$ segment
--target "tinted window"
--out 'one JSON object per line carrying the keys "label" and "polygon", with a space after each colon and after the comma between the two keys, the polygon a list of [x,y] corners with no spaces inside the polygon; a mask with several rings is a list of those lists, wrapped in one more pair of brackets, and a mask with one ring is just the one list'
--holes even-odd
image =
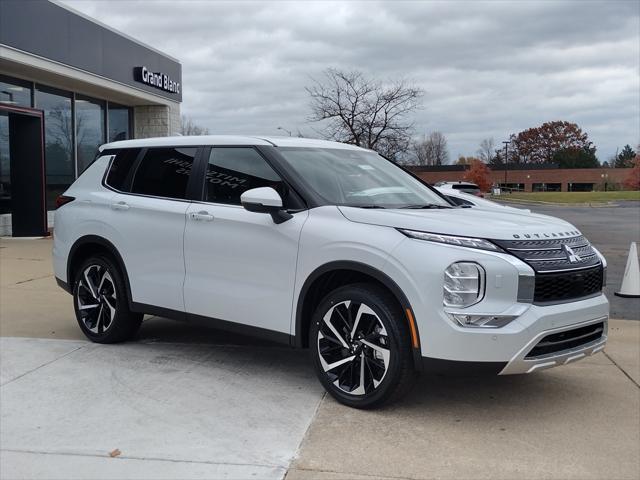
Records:
{"label": "tinted window", "polygon": [[206,195],[207,201],[219,203],[240,205],[240,195],[247,190],[260,187],[273,187],[284,199],[286,190],[282,181],[275,171],[271,168],[255,149],[249,147],[245,148],[212,148],[210,156],[206,176]]}
{"label": "tinted window", "polygon": [[476,185],[464,184],[459,184],[455,185],[451,185],[454,190],[460,190],[464,192],[479,192],[479,187],[475,186]]}
{"label": "tinted window", "polygon": [[184,199],[186,195],[187,185],[197,148],[178,148],[159,148],[149,149],[142,160],[134,176],[131,192],[135,193],[169,198]]}
{"label": "tinted window", "polygon": [[139,153],[140,149],[127,149],[119,152],[113,160],[110,167],[106,180],[107,185],[119,191],[128,191],[126,183],[129,173],[131,170]]}
{"label": "tinted window", "polygon": [[446,195],[447,199],[454,203],[455,204],[460,206],[467,205],[471,206],[475,205],[471,202],[464,199]]}

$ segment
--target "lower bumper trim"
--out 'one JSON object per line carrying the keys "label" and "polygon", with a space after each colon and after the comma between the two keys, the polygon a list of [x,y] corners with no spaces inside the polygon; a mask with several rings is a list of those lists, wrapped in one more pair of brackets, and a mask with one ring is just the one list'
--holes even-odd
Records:
{"label": "lower bumper trim", "polygon": [[422,372],[427,374],[436,375],[456,376],[460,377],[497,376],[505,367],[508,362],[485,362],[459,361],[442,359],[427,357],[422,357]]}
{"label": "lower bumper trim", "polygon": [[[603,317],[597,319],[548,331],[542,332],[530,342],[517,354],[512,358],[500,373],[501,375],[530,373],[574,362],[595,354],[604,349],[607,341],[607,317]],[[583,326],[594,324],[602,321],[604,325],[602,336],[598,339],[582,345],[539,357],[526,357],[527,354],[544,336],[555,333],[579,328]]]}

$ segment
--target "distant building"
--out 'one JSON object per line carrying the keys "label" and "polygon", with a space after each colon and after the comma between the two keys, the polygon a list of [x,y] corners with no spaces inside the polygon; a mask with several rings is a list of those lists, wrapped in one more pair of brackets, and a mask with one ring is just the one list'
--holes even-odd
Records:
{"label": "distant building", "polygon": [[[586,191],[620,189],[624,181],[629,174],[630,168],[600,168],[578,169],[562,169],[552,165],[514,165],[507,168],[501,167],[492,167],[491,177],[494,184],[500,187],[528,192],[545,191]],[[442,166],[414,166],[408,168],[428,183],[433,184],[442,181],[459,181],[463,179],[467,165],[446,165]]]}

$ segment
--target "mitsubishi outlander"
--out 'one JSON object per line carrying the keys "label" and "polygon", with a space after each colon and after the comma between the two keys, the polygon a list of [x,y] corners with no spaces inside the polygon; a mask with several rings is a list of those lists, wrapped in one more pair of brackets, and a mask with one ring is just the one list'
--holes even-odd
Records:
{"label": "mitsubishi outlander", "polygon": [[461,208],[410,173],[372,151],[350,145],[311,139],[238,136],[206,136],[130,140],[103,145],[95,161],[57,201],[53,255],[55,275],[60,286],[71,294],[79,327],[92,342],[117,343],[134,338],[145,314],[194,321],[311,350],[315,371],[326,390],[344,405],[367,409],[401,397],[415,380],[414,371],[504,374],[530,373],[576,361],[603,349],[607,338],[608,302],[602,291],[606,276],[606,261],[575,226],[556,218],[512,210]]}

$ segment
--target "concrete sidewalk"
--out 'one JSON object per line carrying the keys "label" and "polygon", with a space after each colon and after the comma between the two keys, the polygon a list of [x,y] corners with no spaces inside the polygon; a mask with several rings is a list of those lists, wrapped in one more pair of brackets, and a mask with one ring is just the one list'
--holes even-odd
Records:
{"label": "concrete sidewalk", "polygon": [[[55,286],[49,256],[50,240],[1,240],[0,249],[0,478],[284,478],[290,479],[453,478],[625,478],[640,479],[640,321],[611,321],[606,352],[574,364],[528,376],[477,378],[420,377],[406,400],[384,409],[370,412],[345,408],[323,394],[305,353],[230,334],[155,318],[146,319],[138,341],[109,347],[86,342],[75,323],[70,296]],[[117,448],[119,456],[109,456]]]}
{"label": "concrete sidewalk", "polygon": [[[301,441],[322,396],[321,388],[311,375],[305,356],[291,349],[223,347],[151,343],[105,346],[76,341],[4,337],[0,339],[1,369],[0,443],[2,456],[0,463],[2,478],[251,478],[282,478]],[[116,459],[108,455],[116,449],[120,452]]]}

